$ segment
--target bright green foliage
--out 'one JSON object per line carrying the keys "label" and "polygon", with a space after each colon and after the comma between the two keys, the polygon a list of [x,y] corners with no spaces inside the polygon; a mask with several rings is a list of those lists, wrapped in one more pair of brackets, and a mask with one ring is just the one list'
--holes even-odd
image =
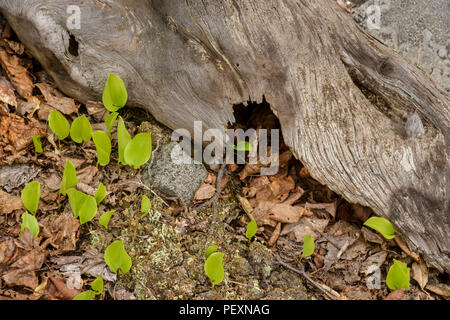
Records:
{"label": "bright green foliage", "polygon": [[94,197],[88,195],[73,188],[70,188],[67,192],[69,199],[69,203],[71,207],[75,217],[79,217],[81,225],[92,220],[95,216],[97,212],[97,203]]}
{"label": "bright green foliage", "polygon": [[96,295],[100,295],[103,291],[103,285],[104,283],[102,278],[100,277],[96,277],[96,279],[92,282],[91,287],[94,291]]}
{"label": "bright green foliage", "polygon": [[255,220],[253,218],[248,224],[246,230],[246,236],[250,242],[253,237],[254,237],[257,231],[257,224]]}
{"label": "bright green foliage", "polygon": [[233,148],[237,151],[246,151],[250,152],[252,151],[252,147],[250,143],[247,141],[239,141],[237,145],[233,145]]}
{"label": "bright green foliage", "polygon": [[36,154],[37,153],[42,153],[43,151],[41,140],[41,137],[38,135],[34,135],[36,136],[32,136],[32,138]]}
{"label": "bright green foliage", "polygon": [[72,300],[90,300],[94,299],[96,295],[95,292],[91,290],[87,290],[87,291],[82,292],[73,298]]}
{"label": "bright green foliage", "polygon": [[98,277],[92,282],[91,287],[94,290],[88,290],[81,293],[72,299],[74,300],[90,300],[94,299],[96,295],[100,295],[103,291],[103,279],[99,277]]}
{"label": "bright green foliage", "polygon": [[119,158],[119,162],[125,165],[126,165],[125,159],[124,155],[125,149],[129,142],[132,140],[130,135],[127,129],[126,129],[124,121],[122,117],[119,117],[118,125],[117,128],[118,148]]}
{"label": "bright green foliage", "polygon": [[127,253],[124,248],[123,242],[120,240],[116,240],[110,245],[108,247],[105,251],[104,258],[105,262],[108,266],[113,272],[117,273],[119,268],[123,273],[127,273],[130,270],[132,263],[130,256]]}
{"label": "bright green foliage", "polygon": [[364,224],[364,225],[373,229],[374,229],[379,232],[387,239],[393,239],[395,236],[395,229],[393,225],[386,219],[381,217],[370,217]]}
{"label": "bright green foliage", "polygon": [[141,213],[144,213],[141,215],[141,219],[148,215],[149,212],[151,208],[151,203],[149,198],[145,195],[142,196],[141,207]]}
{"label": "bright green foliage", "polygon": [[136,169],[140,168],[144,164],[150,159],[152,151],[151,133],[146,132],[144,133],[140,133],[135,136],[126,146],[124,152],[124,159],[127,164],[134,167]]}
{"label": "bright green foliage", "polygon": [[102,166],[106,166],[110,161],[111,147],[111,142],[109,137],[104,131],[98,130],[93,133],[93,140],[96,146],[98,163]]}
{"label": "bright green foliage", "polygon": [[311,256],[313,253],[315,249],[315,243],[313,237],[309,234],[308,234],[304,236],[303,243],[303,247],[302,254],[301,258]]}
{"label": "bright green foliage", "polygon": [[113,112],[109,114],[105,117],[105,123],[108,131],[108,135],[110,136],[116,120],[119,114],[117,112]]}
{"label": "bright green foliage", "polygon": [[209,259],[207,258],[218,249],[218,246],[213,244],[214,245],[211,245],[206,249],[205,254],[205,259]]}
{"label": "bright green foliage", "polygon": [[404,288],[405,290],[409,290],[410,280],[410,268],[408,268],[406,263],[399,261],[394,259],[394,264],[390,268],[387,275],[386,279],[386,283],[390,290],[392,291]]}
{"label": "bright green foliage", "polygon": [[70,188],[75,187],[78,183],[78,182],[76,174],[76,170],[74,166],[70,161],[71,160],[66,160],[66,163],[64,171],[60,190],[60,194],[64,195],[65,196],[67,192]]}
{"label": "bright green foliage", "polygon": [[100,182],[100,183],[94,196],[97,203],[98,206],[102,201],[103,201],[107,194],[107,191],[105,186]]}
{"label": "bright green foliage", "polygon": [[39,225],[37,220],[35,216],[28,214],[30,213],[24,212],[21,217],[22,219],[20,235],[22,235],[26,227],[30,232],[32,234],[35,238],[39,233]]}
{"label": "bright green foliage", "polygon": [[27,184],[22,191],[21,196],[22,201],[26,209],[34,215],[36,215],[40,198],[41,189],[40,187],[40,183],[36,181],[34,181]]}
{"label": "bright green foliage", "polygon": [[117,210],[110,210],[110,211],[103,213],[99,219],[99,223],[107,229],[108,229],[108,225],[110,220],[112,216],[115,212]]}
{"label": "bright green foliage", "polygon": [[106,83],[104,90],[102,99],[104,105],[109,111],[114,112],[125,106],[127,101],[128,97],[127,91],[123,81],[120,77],[114,74],[109,74],[109,77]]}
{"label": "bright green foliage", "polygon": [[89,121],[85,115],[82,115],[74,120],[72,124],[70,129],[70,133],[71,139],[77,143],[87,142],[91,139],[92,135],[92,127]]}
{"label": "bright green foliage", "polygon": [[219,284],[223,281],[224,277],[223,259],[224,253],[216,252],[212,253],[211,253],[205,262],[204,267],[205,274],[207,275],[211,282],[213,287],[217,284]]}
{"label": "bright green foliage", "polygon": [[62,140],[69,136],[70,127],[69,123],[65,117],[58,111],[55,109],[49,114],[48,119],[48,121],[50,128],[54,134],[58,136],[59,140]]}

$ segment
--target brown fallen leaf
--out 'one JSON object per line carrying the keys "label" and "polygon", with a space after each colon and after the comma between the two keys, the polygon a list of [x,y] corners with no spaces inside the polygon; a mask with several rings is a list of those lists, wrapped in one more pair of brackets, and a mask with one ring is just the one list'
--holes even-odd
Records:
{"label": "brown fallen leaf", "polygon": [[297,242],[302,243],[305,235],[309,234],[315,239],[319,239],[321,234],[322,234],[329,222],[329,219],[321,219],[317,217],[309,217],[305,216],[300,218],[298,222],[293,224],[287,224],[282,228],[281,235],[286,235],[288,234],[292,235],[291,239]]}
{"label": "brown fallen leaf", "polygon": [[0,189],[0,214],[9,214],[15,211],[15,210],[19,210],[24,208],[20,197],[9,194]]}
{"label": "brown fallen leaf", "polygon": [[433,285],[427,284],[429,285],[426,285],[425,289],[434,293],[441,296],[447,300],[450,300],[450,286],[442,283],[442,284]]}
{"label": "brown fallen leaf", "polygon": [[25,51],[25,48],[23,44],[18,42],[9,40],[7,39],[3,39],[2,42],[3,47],[6,49],[9,54],[15,54],[19,56],[23,55]]}
{"label": "brown fallen leaf", "polygon": [[365,227],[362,227],[361,231],[365,240],[365,241],[378,244],[382,244],[384,241],[384,240],[381,235]]}
{"label": "brown fallen leaf", "polygon": [[61,214],[60,213],[47,216],[39,221],[42,226],[42,230],[41,233],[42,237],[47,238],[46,242],[56,249],[56,250],[51,253],[60,254],[66,253],[76,249],[76,244],[78,240],[80,224],[78,219],[75,218],[71,212],[65,211]]}
{"label": "brown fallen leaf", "polygon": [[0,265],[5,265],[9,264],[9,262],[13,260],[18,251],[13,239],[10,238],[6,239],[1,243],[0,244]]}
{"label": "brown fallen leaf", "polygon": [[281,223],[277,223],[277,225],[270,238],[268,242],[268,246],[270,247],[274,245],[277,241],[280,235],[281,229]]}
{"label": "brown fallen leaf", "polygon": [[275,227],[277,222],[286,223],[296,223],[302,215],[311,216],[312,212],[302,207],[294,206],[289,205],[281,203],[277,203],[269,201],[258,201],[257,205],[253,211],[253,215],[258,225],[271,225]]}
{"label": "brown fallen leaf", "polygon": [[89,166],[82,169],[77,172],[77,177],[79,182],[89,185],[91,183],[98,172],[98,168],[95,166]]}
{"label": "brown fallen leaf", "polygon": [[0,75],[0,101],[1,101],[12,106],[17,107],[17,100],[15,94],[14,89],[10,82],[4,77]]}
{"label": "brown fallen leaf", "polygon": [[334,218],[336,214],[336,202],[332,202],[334,203],[322,203],[316,204],[306,203],[305,206],[306,209],[321,209],[326,211],[327,212]]}
{"label": "brown fallen leaf", "polygon": [[253,214],[253,208],[249,201],[246,198],[239,195],[237,195],[239,202],[240,202],[243,209],[247,215],[250,219],[251,220],[253,220],[254,219]]}
{"label": "brown fallen leaf", "polygon": [[389,293],[383,300],[403,300],[405,293],[405,289],[402,288],[402,289],[395,290]]}
{"label": "brown fallen leaf", "polygon": [[58,278],[50,277],[47,279],[49,280],[45,291],[46,295],[51,299],[62,300],[71,300],[81,292],[80,290],[72,289],[68,288],[64,280]]}
{"label": "brown fallen leaf", "polygon": [[396,235],[394,239],[397,244],[406,254],[412,258],[417,262],[420,263],[421,259],[420,255],[411,251],[408,246],[406,242],[401,236],[397,235]]}
{"label": "brown fallen leaf", "polygon": [[381,267],[385,261],[387,256],[387,252],[385,251],[381,251],[379,252],[374,254],[368,257],[362,264],[359,272],[367,276],[373,273]]}
{"label": "brown fallen leaf", "polygon": [[428,269],[424,261],[419,262],[421,263],[414,262],[412,265],[412,278],[417,281],[422,290],[427,285],[428,281],[428,277],[429,273],[428,274]]}
{"label": "brown fallen leaf", "polygon": [[42,137],[46,137],[46,130],[37,120],[33,119],[29,119],[28,123],[25,123],[25,120],[17,115],[8,113],[9,114],[0,114],[0,143],[4,143],[8,145],[8,147],[13,148],[10,152],[14,153],[22,150],[33,144],[32,136],[36,135],[40,135]]}
{"label": "brown fallen leaf", "polygon": [[208,200],[212,198],[216,192],[216,188],[213,186],[209,184],[205,184],[205,183],[201,185],[201,187],[195,192],[194,199],[194,203],[197,203],[202,202]]}
{"label": "brown fallen leaf", "polygon": [[31,97],[33,92],[34,86],[28,71],[21,63],[21,59],[15,55],[10,55],[2,48],[0,48],[0,63],[2,67],[6,72],[12,84],[17,91],[23,98],[27,99]]}
{"label": "brown fallen leaf", "polygon": [[48,105],[56,109],[64,114],[69,115],[78,111],[79,105],[76,104],[74,99],[69,98],[65,96],[56,89],[46,83],[39,83],[35,85],[40,89],[40,90],[44,97]]}
{"label": "brown fallen leaf", "polygon": [[108,113],[108,111],[104,106],[102,102],[92,101],[88,101],[86,104],[86,108],[89,115],[93,117],[97,122],[99,122],[103,121],[105,117]]}

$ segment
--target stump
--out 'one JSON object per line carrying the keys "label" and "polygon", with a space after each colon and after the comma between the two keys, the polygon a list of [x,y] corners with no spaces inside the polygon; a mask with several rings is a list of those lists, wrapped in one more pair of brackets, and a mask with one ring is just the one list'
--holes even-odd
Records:
{"label": "stump", "polygon": [[372,208],[376,214],[388,218],[406,239],[411,249],[420,252],[428,263],[441,271],[450,272],[449,165],[449,96],[422,71],[358,27],[349,15],[333,1],[275,0],[184,0],[114,0],[106,1],[86,0],[79,4],[81,11],[81,29],[69,29],[66,22],[73,12],[66,13],[71,0],[2,0],[0,8],[20,39],[51,75],[61,90],[82,102],[100,99],[108,73],[115,73],[124,79],[129,91],[129,105],[146,109],[159,121],[172,129],[185,128],[192,131],[194,120],[203,120],[204,129],[225,127],[234,122],[233,105],[250,100],[261,101],[264,95],[281,124],[284,139],[295,155],[308,169],[313,177],[350,201]]}

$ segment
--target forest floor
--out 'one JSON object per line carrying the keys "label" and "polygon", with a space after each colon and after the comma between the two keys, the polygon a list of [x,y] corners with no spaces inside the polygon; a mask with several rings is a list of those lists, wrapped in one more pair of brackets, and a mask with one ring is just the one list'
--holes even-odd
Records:
{"label": "forest floor", "polygon": [[[0,299],[71,299],[90,286],[95,277],[104,278],[105,290],[97,299],[373,299],[413,299],[428,300],[450,298],[448,276],[428,268],[420,257],[409,250],[400,237],[388,240],[362,224],[373,214],[370,209],[349,203],[311,177],[309,173],[282,143],[280,151],[280,172],[272,176],[259,175],[261,165],[227,165],[217,189],[218,170],[210,170],[207,178],[195,195],[193,204],[185,205],[175,198],[168,198],[152,187],[141,183],[143,171],[122,166],[119,173],[117,162],[117,136],[115,127],[111,133],[113,150],[110,165],[97,166],[96,150],[93,140],[79,145],[68,137],[59,144],[47,123],[48,114],[55,108],[71,121],[83,113],[89,119],[94,130],[107,130],[104,121],[107,111],[101,102],[81,104],[59,92],[51,78],[23,46],[8,26],[4,29],[0,42],[0,202]],[[95,219],[83,225],[74,217],[68,199],[59,195],[65,161],[70,160],[76,168],[79,190],[93,196],[100,182],[106,186],[108,195],[100,205]],[[154,150],[170,140],[171,131],[158,123],[147,113],[141,110],[125,108],[119,112],[132,136],[140,132],[151,132]],[[21,236],[21,216],[25,210],[21,198],[22,188],[31,181],[40,181],[41,197],[36,217],[40,227],[40,234],[35,238],[26,229]],[[224,255],[225,279],[213,288],[203,269],[205,248],[213,242]],[[115,274],[104,263],[104,253],[107,246],[120,238],[132,260],[131,272]],[[405,262],[412,270],[409,290],[389,290],[384,279],[394,259]],[[259,128],[273,128],[279,125],[266,104],[235,126]],[[312,235],[317,246],[313,255],[301,260],[303,237],[307,234]],[[253,215],[257,216],[259,228],[255,238],[251,242],[245,237],[246,227]],[[98,217],[108,210],[116,210],[106,230],[98,221]],[[141,201],[143,194],[150,198],[152,206],[147,216],[141,218]],[[43,153],[36,153],[32,139],[36,134],[42,137]],[[217,201],[211,201],[217,191],[219,195]]]}

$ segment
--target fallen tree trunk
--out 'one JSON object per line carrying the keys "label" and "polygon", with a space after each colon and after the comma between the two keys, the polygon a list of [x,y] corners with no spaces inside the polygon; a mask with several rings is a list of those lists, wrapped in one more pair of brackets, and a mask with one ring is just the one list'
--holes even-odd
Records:
{"label": "fallen tree trunk", "polygon": [[442,271],[450,272],[449,168],[448,158],[449,120],[449,96],[423,72],[410,64],[396,53],[358,28],[349,15],[332,1],[266,0],[141,1],[125,0],[96,1],[87,0],[80,4],[81,29],[67,29],[69,0],[1,0],[0,8],[19,37],[52,76],[61,90],[83,102],[100,99],[108,73],[115,73],[123,78],[129,90],[129,105],[147,109],[161,122],[173,129],[182,128],[192,130],[194,120],[202,120],[205,128],[223,128],[234,121],[233,105],[249,100],[258,101],[264,96],[280,121],[285,141],[314,177],[351,202],[371,207],[376,213],[389,219],[406,239],[411,248],[422,253],[428,263]]}

